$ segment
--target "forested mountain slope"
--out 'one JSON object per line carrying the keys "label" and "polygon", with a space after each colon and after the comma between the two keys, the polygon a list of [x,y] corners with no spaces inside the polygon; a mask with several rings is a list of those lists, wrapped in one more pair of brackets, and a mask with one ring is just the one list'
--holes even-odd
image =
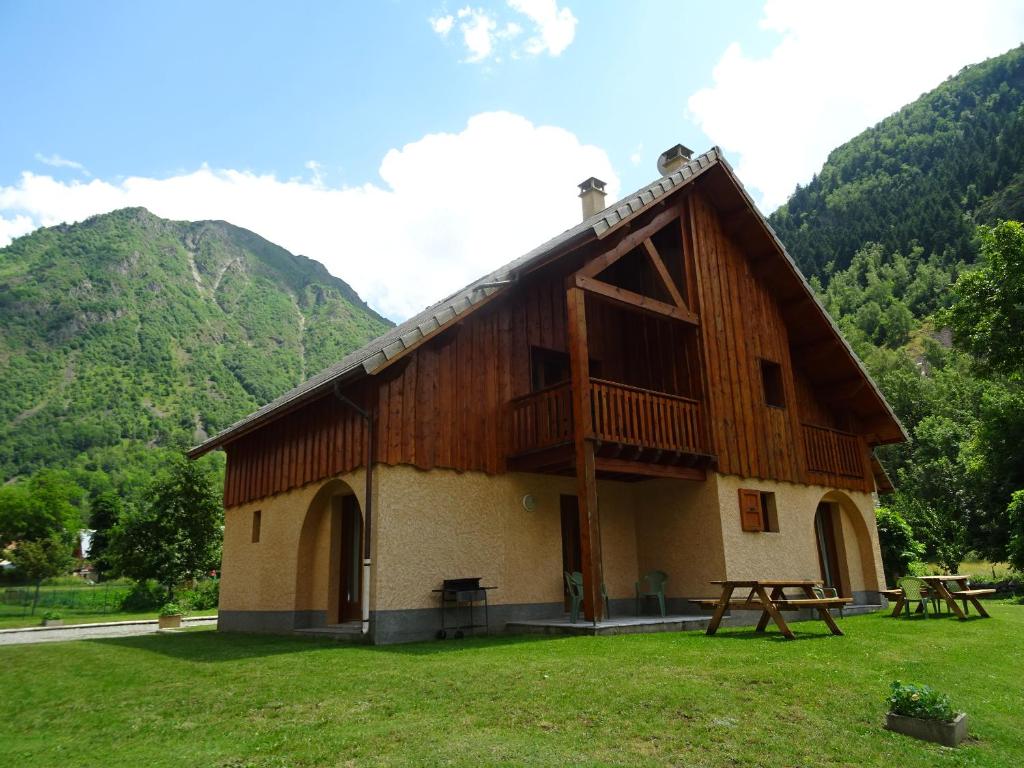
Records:
{"label": "forested mountain slope", "polygon": [[371,310],[345,282],[330,275],[321,263],[293,254],[248,231],[220,221],[179,222],[162,219],[139,207],[93,217],[79,224],[39,229],[0,251],[0,482],[47,465],[123,472],[152,463],[152,448],[181,448],[219,430],[386,330],[390,323]]}
{"label": "forested mountain slope", "polygon": [[916,242],[926,255],[936,254],[945,265],[973,259],[974,225],[993,223],[999,218],[1024,218],[1024,49],[1023,45],[1003,55],[966,68],[936,88],[832,152],[820,172],[768,218],[803,271],[827,281],[830,262],[837,271],[847,268],[855,252],[866,242],[879,242],[885,250],[908,253]]}

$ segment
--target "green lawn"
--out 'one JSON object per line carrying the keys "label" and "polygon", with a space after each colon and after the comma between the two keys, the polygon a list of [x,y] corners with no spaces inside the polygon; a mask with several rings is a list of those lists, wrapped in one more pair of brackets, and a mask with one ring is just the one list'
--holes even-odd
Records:
{"label": "green lawn", "polygon": [[[142,612],[129,612],[95,613],[62,608],[57,610],[62,616],[65,626],[76,624],[95,623],[156,619],[158,615],[158,611]],[[16,613],[6,615],[0,610],[0,629],[6,629],[41,626],[44,610],[39,609],[34,616],[25,614],[20,610]],[[196,611],[188,611],[187,616],[216,616],[217,609]]]}
{"label": "green lawn", "polygon": [[[799,640],[786,643],[775,633],[760,637],[748,629],[724,630],[714,637],[690,633],[591,638],[497,638],[376,648],[352,647],[321,640],[220,635],[212,631],[122,639],[0,648],[0,765],[24,766],[340,766],[391,765],[852,766],[916,767],[1024,765],[1024,674],[1024,605],[992,604],[990,620],[892,619],[880,614],[842,620],[846,637],[828,636],[820,622],[796,624]],[[971,716],[971,741],[956,751],[916,741],[881,729],[889,683],[893,678],[929,684],[948,693]]]}

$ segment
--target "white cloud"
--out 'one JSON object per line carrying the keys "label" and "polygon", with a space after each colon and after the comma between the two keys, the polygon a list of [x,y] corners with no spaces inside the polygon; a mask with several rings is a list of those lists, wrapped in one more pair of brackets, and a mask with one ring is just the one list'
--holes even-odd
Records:
{"label": "white cloud", "polygon": [[764,209],[771,211],[785,200],[798,183],[806,183],[825,161],[828,152],[932,88],[964,66],[1001,53],[1020,43],[1024,20],[1024,4],[986,0],[975,0],[968,5],[948,0],[917,0],[895,3],[884,0],[865,0],[856,4],[841,4],[814,0],[767,0],[759,27],[782,38],[764,58],[746,54],[738,42],[730,44],[713,70],[713,85],[690,96],[688,110],[707,135],[727,152],[738,152],[737,173],[743,181],[761,192]]}
{"label": "white cloud", "polygon": [[17,183],[0,187],[0,245],[36,226],[70,222],[125,206],[143,206],[162,217],[188,220],[223,219],[256,232],[291,251],[317,259],[349,283],[375,308],[394,319],[403,319],[578,222],[581,213],[575,185],[592,174],[608,181],[609,200],[617,197],[619,182],[605,151],[556,126],[536,126],[521,116],[499,112],[474,115],[460,133],[433,133],[386,154],[379,167],[382,184],[330,188],[315,178],[311,181],[205,167],[164,179],[132,177],[114,183],[98,179],[66,182],[25,171]]}
{"label": "white cloud", "polygon": [[526,16],[534,22],[537,34],[525,43],[527,52],[537,54],[547,51],[551,56],[559,56],[573,41],[578,21],[568,7],[559,9],[556,0],[508,0],[509,7]]}
{"label": "white cloud", "polygon": [[466,7],[458,11],[459,18],[463,20],[460,25],[463,41],[469,54],[465,61],[469,63],[481,61],[489,57],[493,49],[493,33],[497,26],[497,22],[481,9],[473,9]]}
{"label": "white cloud", "polygon": [[559,8],[556,0],[506,0],[507,7],[531,22],[531,34],[521,45],[516,41],[524,32],[523,24],[518,21],[501,22],[501,11],[469,6],[462,7],[455,13],[428,18],[428,22],[435,33],[443,39],[447,38],[457,22],[468,55],[464,61],[470,64],[490,59],[500,63],[499,47],[513,59],[520,59],[524,54],[537,55],[547,52],[550,56],[558,56],[573,42],[578,21],[568,7]]}
{"label": "white cloud", "polygon": [[428,20],[434,32],[443,37],[447,37],[454,25],[454,17],[449,14],[443,16],[432,18]]}
{"label": "white cloud", "polygon": [[91,173],[87,170],[83,164],[76,161],[64,158],[56,153],[49,155],[45,155],[36,152],[35,157],[36,160],[48,166],[60,168],[70,168],[78,171],[86,176],[91,176]]}

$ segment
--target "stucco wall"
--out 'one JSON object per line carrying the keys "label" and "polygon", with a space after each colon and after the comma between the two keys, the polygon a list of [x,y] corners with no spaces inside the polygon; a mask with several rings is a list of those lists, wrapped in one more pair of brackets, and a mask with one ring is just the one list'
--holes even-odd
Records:
{"label": "stucco wall", "polygon": [[[883,584],[871,496],[861,493],[842,493],[823,488],[710,474],[706,482],[655,480],[638,483],[599,482],[604,577],[611,599],[632,598],[634,582],[641,573],[657,568],[669,573],[668,596],[678,598],[714,595],[711,580],[726,578],[820,578],[813,519],[819,501],[834,501],[842,510],[835,535],[845,560],[844,577],[855,593],[876,590]],[[382,466],[374,470],[374,560],[370,607],[376,612],[437,608],[435,589],[447,577],[476,576],[499,588],[490,595],[491,605],[559,605],[562,599],[560,495],[576,493],[574,478],[520,473],[491,476],[481,473]],[[338,570],[337,523],[332,525],[331,496],[352,492],[365,510],[362,471],[226,510],[221,611],[319,612],[334,621],[333,575]],[[739,487],[775,492],[780,532],[750,533],[741,531],[738,498]],[[252,511],[262,510],[260,543],[251,543]],[[520,502],[526,493],[536,497],[537,508],[528,513]]]}
{"label": "stucco wall", "polygon": [[657,480],[638,483],[632,486],[636,515],[636,537],[639,555],[638,571],[662,570],[670,575],[665,589],[668,597],[696,597],[712,595],[715,591],[708,581],[725,578],[725,560],[716,476],[712,474],[706,482],[675,480]]}
{"label": "stucco wall", "polygon": [[[717,484],[728,578],[736,580],[758,578],[793,578],[820,579],[814,519],[818,504],[823,500],[838,502],[842,511],[836,533],[836,540],[846,566],[843,571],[853,592],[878,591],[881,566],[874,516],[873,500],[870,494],[850,491],[840,492],[821,487],[718,475]],[[779,532],[744,532],[741,526],[738,491],[741,487],[775,493]]]}
{"label": "stucco wall", "polygon": [[[562,563],[559,495],[576,493],[574,478],[521,473],[492,476],[474,472],[458,473],[446,470],[421,471],[407,466],[379,468],[380,498],[375,522],[379,558],[376,563],[376,610],[434,607],[437,599],[429,590],[440,586],[443,578],[480,575],[485,583],[499,587],[488,597],[493,604],[554,603],[562,601]],[[605,582],[612,597],[631,597],[637,570],[636,540],[631,492],[624,484],[600,482],[599,489]],[[535,496],[537,508],[528,513],[520,502],[526,493]]]}
{"label": "stucco wall", "polygon": [[[303,578],[310,581],[309,591],[323,590],[328,576],[327,566],[319,567],[329,553],[330,537],[323,534],[329,522],[329,514],[306,516],[311,505],[325,484],[318,483],[226,510],[219,608],[223,611],[291,611],[316,607],[310,599],[302,598],[297,606],[297,586],[304,592]],[[359,470],[333,481],[335,489],[352,490],[363,506],[365,476]],[[314,545],[300,552],[300,537],[307,520],[314,532]],[[261,534],[259,543],[251,543],[253,510],[261,510]],[[326,592],[319,602],[326,603]]]}

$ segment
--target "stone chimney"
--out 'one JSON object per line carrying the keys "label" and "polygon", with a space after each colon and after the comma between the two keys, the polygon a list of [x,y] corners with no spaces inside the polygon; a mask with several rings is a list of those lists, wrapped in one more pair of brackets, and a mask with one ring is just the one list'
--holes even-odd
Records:
{"label": "stone chimney", "polygon": [[588,219],[605,208],[605,182],[593,177],[591,177],[578,185],[580,189],[579,197],[581,197],[583,221]]}
{"label": "stone chimney", "polygon": [[662,176],[668,176],[676,171],[690,160],[693,151],[681,144],[676,144],[661,154],[658,159],[657,164],[657,169]]}

